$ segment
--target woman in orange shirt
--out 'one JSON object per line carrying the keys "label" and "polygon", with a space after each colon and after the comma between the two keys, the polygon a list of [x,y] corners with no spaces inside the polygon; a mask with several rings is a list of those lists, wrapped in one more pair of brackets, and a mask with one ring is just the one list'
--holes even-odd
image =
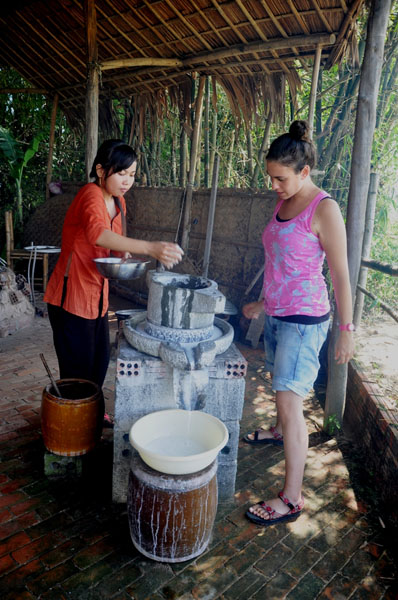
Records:
{"label": "woman in orange shirt", "polygon": [[47,287],[44,299],[48,304],[48,313],[53,332],[54,344],[59,364],[60,378],[82,378],[95,382],[101,387],[105,378],[110,356],[109,330],[107,313],[109,288],[108,281],[99,274],[92,259],[109,256],[111,250],[127,257],[131,254],[149,255],[170,268],[181,261],[183,252],[177,244],[159,241],[153,242],[129,238],[122,235],[122,212],[126,213],[124,194],[133,186],[138,157],[130,146],[119,140],[108,140],[100,146],[90,174],[96,181],[84,186],[75,197],[67,212],[63,226],[61,252]]}

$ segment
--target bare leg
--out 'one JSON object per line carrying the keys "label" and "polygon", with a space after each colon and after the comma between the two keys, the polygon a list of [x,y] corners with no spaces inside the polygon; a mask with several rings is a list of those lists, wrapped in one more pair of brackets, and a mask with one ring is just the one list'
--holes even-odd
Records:
{"label": "bare leg", "polygon": [[[293,504],[297,504],[301,498],[301,490],[306,458],[308,449],[308,434],[303,412],[303,398],[290,391],[280,391],[276,393],[276,399],[278,416],[278,420],[281,424],[284,438],[285,466],[285,475],[284,494]],[[289,509],[280,498],[273,498],[264,502],[278,513],[283,515],[287,513]],[[265,510],[258,505],[254,505],[249,511],[267,520],[269,515]]]}

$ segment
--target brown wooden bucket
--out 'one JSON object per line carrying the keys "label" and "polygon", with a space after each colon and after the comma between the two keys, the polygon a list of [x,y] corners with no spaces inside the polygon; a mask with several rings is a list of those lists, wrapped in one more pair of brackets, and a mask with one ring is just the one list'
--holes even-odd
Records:
{"label": "brown wooden bucket", "polygon": [[174,563],[186,561],[201,554],[208,546],[217,509],[217,481],[216,477],[217,467],[216,461],[206,468],[196,473],[185,475],[169,475],[154,470],[143,462],[139,456],[132,456],[127,501],[128,514],[131,536],[134,546],[144,555],[156,561]]}
{"label": "brown wooden bucket", "polygon": [[77,456],[84,455],[95,447],[101,436],[104,412],[104,401],[102,392],[97,384],[83,379],[61,379],[56,382],[62,397],[55,396],[51,383],[43,391],[41,409],[41,428],[45,447],[52,453],[63,456]]}

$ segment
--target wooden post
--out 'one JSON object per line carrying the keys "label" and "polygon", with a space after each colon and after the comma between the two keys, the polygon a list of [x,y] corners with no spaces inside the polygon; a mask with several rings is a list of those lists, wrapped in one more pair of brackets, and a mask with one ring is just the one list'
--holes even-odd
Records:
{"label": "wooden post", "polygon": [[[370,257],[370,253],[373,234],[377,194],[379,182],[379,174],[374,172],[370,173],[370,182],[367,201],[365,220],[365,226],[362,250],[362,258],[366,259]],[[354,312],[354,319],[353,321],[356,327],[360,326],[364,302],[364,294],[357,290]],[[366,288],[367,275],[368,271],[367,267],[361,266],[358,280],[358,284],[364,288]]]}
{"label": "wooden post", "polygon": [[314,138],[313,137],[313,131],[315,110],[316,100],[316,95],[318,83],[320,64],[322,51],[322,47],[319,43],[316,48],[316,51],[314,59],[311,87],[309,106],[309,113],[308,118],[310,139]]}
{"label": "wooden post", "polygon": [[49,198],[49,185],[51,181],[52,173],[53,152],[54,148],[55,129],[56,121],[57,110],[59,97],[57,93],[56,93],[53,100],[53,104],[52,108],[50,128],[49,149],[48,161],[47,165],[46,184],[46,190],[45,195],[47,201]]}
{"label": "wooden post", "polygon": [[86,178],[88,182],[90,178],[89,175],[96,155],[98,144],[98,110],[99,92],[99,75],[100,69],[98,65],[97,28],[96,17],[95,0],[84,0],[84,12],[86,32],[87,60],[87,73],[86,96],[85,110],[86,124],[86,150],[85,154]]}
{"label": "wooden post", "polygon": [[196,162],[201,127],[201,120],[203,104],[203,95],[205,80],[205,76],[200,76],[196,101],[195,120],[192,134],[192,138],[190,158],[190,168],[187,185],[185,204],[182,238],[182,242],[181,244],[184,251],[188,251],[189,235],[191,226],[192,199],[194,180],[195,180]]}
{"label": "wooden post", "polygon": [[[367,194],[369,186],[372,147],[376,118],[377,100],[380,82],[386,33],[391,5],[390,0],[372,0],[368,22],[366,45],[361,73],[352,158],[350,187],[349,192],[346,223],[348,246],[348,260],[352,293],[354,299],[356,290],[361,260]],[[334,318],[329,347],[329,368],[325,410],[325,424],[326,428],[330,418],[337,418],[341,423],[344,414],[347,374],[348,370],[347,365],[338,365],[334,358],[334,353],[338,335],[338,319]],[[337,317],[336,307],[334,313]]]}

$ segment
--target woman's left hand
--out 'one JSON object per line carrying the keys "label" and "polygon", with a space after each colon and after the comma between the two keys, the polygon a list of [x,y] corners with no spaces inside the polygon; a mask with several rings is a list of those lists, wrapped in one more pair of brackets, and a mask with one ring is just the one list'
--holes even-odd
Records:
{"label": "woman's left hand", "polygon": [[353,357],[355,348],[354,347],[354,337],[352,332],[346,331],[341,331],[338,338],[336,345],[335,352],[335,359],[338,364],[344,364],[349,362]]}

